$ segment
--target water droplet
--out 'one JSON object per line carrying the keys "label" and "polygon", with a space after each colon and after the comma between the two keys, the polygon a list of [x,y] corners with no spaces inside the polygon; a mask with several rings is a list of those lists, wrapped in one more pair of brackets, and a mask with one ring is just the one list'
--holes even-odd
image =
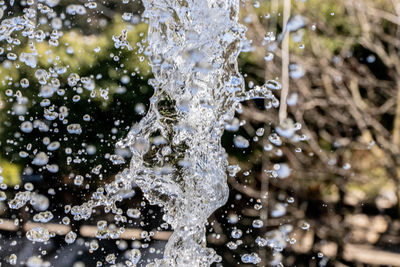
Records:
{"label": "water droplet", "polygon": [[273,60],[274,58],[274,54],[271,52],[267,53],[267,54],[264,58],[264,60],[268,62]]}
{"label": "water droplet", "polygon": [[236,135],[238,136],[235,136],[233,141],[234,141],[235,146],[239,148],[245,148],[249,147],[249,141],[247,139],[240,135]]}
{"label": "water droplet", "polygon": [[49,157],[45,154],[47,153],[41,152],[40,152],[36,154],[32,162],[32,164],[40,166],[43,166],[47,164],[49,160]]}
{"label": "water droplet", "polygon": [[227,247],[232,250],[238,249],[236,248],[238,247],[237,244],[231,241],[227,243]]}
{"label": "water droplet", "polygon": [[242,255],[241,259],[243,263],[246,263],[257,264],[261,262],[261,258],[259,257],[257,253],[252,253],[250,254],[246,254]]}
{"label": "water droplet", "polygon": [[45,223],[51,221],[49,220],[53,219],[53,214],[49,211],[45,211],[43,212],[38,213],[40,214],[35,214],[33,218],[34,221],[37,222]]}
{"label": "water droplet", "polygon": [[241,238],[243,233],[242,230],[238,229],[234,229],[233,231],[232,229],[231,236],[236,239],[237,239]]}
{"label": "water droplet", "polygon": [[71,231],[67,233],[65,237],[65,242],[69,244],[70,244],[74,243],[77,237],[77,234],[75,232]]}
{"label": "water droplet", "polygon": [[28,231],[27,230],[26,236],[28,240],[36,242],[45,242],[49,240],[50,238],[50,234],[48,230],[44,228],[40,227],[36,227],[32,229]]}
{"label": "water droplet", "polygon": [[132,218],[136,219],[140,218],[141,212],[137,209],[128,209],[127,212],[127,216]]}
{"label": "water droplet", "polygon": [[269,89],[276,90],[280,90],[282,88],[281,83],[275,80],[268,80],[265,84],[265,86]]}
{"label": "water droplet", "polygon": [[24,121],[21,125],[20,127],[21,131],[25,133],[29,133],[33,131],[33,124],[29,121]]}
{"label": "water droplet", "polygon": [[81,175],[76,175],[76,177],[74,179],[74,184],[78,186],[81,186],[82,185],[84,181],[84,177]]}
{"label": "water droplet", "polygon": [[308,230],[310,228],[310,224],[306,222],[303,222],[301,226],[301,229],[306,230]]}
{"label": "water droplet", "polygon": [[9,257],[9,261],[10,265],[16,265],[17,263],[17,255],[13,254],[12,253]]}
{"label": "water droplet", "polygon": [[128,258],[132,263],[133,264],[138,264],[138,263],[141,258],[141,252],[137,249],[133,249],[128,252]]}
{"label": "water droplet", "polygon": [[80,134],[82,133],[82,129],[80,124],[71,124],[67,126],[67,131],[71,134]]}
{"label": "water droplet", "polygon": [[22,88],[26,88],[29,87],[29,80],[25,78],[24,78],[20,80],[20,84]]}
{"label": "water droplet", "polygon": [[253,221],[252,226],[255,228],[260,228],[264,226],[262,225],[264,225],[262,220],[257,219]]}

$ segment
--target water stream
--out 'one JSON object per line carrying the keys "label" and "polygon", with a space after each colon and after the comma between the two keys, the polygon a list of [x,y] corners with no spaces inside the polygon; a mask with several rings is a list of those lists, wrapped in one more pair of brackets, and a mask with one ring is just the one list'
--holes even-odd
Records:
{"label": "water stream", "polygon": [[134,182],[141,188],[150,203],[162,206],[165,212],[164,219],[175,230],[166,247],[163,260],[156,262],[155,266],[207,266],[220,259],[212,249],[206,247],[205,232],[205,224],[209,216],[227,201],[229,191],[227,183],[226,173],[228,165],[227,155],[221,144],[221,138],[226,124],[232,120],[241,100],[270,96],[272,95],[265,85],[246,92],[242,77],[238,70],[237,59],[242,47],[246,45],[245,27],[238,23],[239,9],[239,0],[144,0],[145,16],[149,22],[147,55],[155,78],[150,82],[156,91],[151,99],[150,110],[140,123],[132,128],[123,145],[129,146],[133,154],[129,172],[121,178],[123,186]]}
{"label": "water stream", "polygon": [[[268,99],[274,103],[278,102],[269,89],[280,89],[280,83],[271,81],[262,86],[256,86],[249,90],[245,88],[244,80],[238,69],[237,58],[242,51],[247,49],[249,45],[245,36],[246,28],[238,22],[240,5],[240,0],[143,0],[145,11],[143,17],[147,19],[149,26],[145,54],[149,60],[154,77],[150,82],[155,91],[150,100],[150,109],[140,122],[132,127],[127,137],[116,144],[120,148],[130,148],[132,155],[129,168],[124,170],[117,175],[114,181],[100,188],[92,195],[91,200],[81,205],[72,207],[71,212],[75,220],[89,219],[96,207],[103,206],[108,210],[118,215],[118,203],[138,185],[151,204],[161,206],[165,212],[163,218],[174,230],[166,246],[163,259],[150,264],[148,266],[208,266],[222,259],[214,250],[206,246],[205,225],[209,216],[217,209],[226,203],[229,193],[227,182],[227,170],[234,171],[236,166],[228,166],[227,154],[221,144],[221,139],[225,129],[233,120],[236,109],[240,108],[240,102],[251,99],[261,98]],[[23,17],[14,19],[27,31],[33,31],[34,25],[31,19],[35,14],[28,14]],[[14,208],[20,208],[35,196],[25,192],[17,196],[10,205],[16,204]],[[103,224],[96,235],[100,238],[106,238],[112,235]],[[32,240],[41,242],[36,236],[43,234],[37,229],[28,233]],[[41,160],[39,152],[35,158],[37,162],[43,165],[47,164],[45,153]],[[245,148],[247,140],[235,139],[236,146]],[[68,131],[73,134],[80,130],[70,125]]]}

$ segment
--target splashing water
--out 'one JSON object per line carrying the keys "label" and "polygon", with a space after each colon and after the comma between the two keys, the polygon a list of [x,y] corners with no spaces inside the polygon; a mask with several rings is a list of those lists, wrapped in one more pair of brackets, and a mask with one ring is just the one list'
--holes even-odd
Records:
{"label": "splashing water", "polygon": [[150,101],[150,109],[140,123],[132,128],[126,139],[119,142],[118,147],[129,147],[133,154],[129,170],[121,172],[114,182],[106,186],[107,197],[103,198],[101,191],[94,195],[94,201],[78,207],[74,207],[72,211],[76,218],[88,218],[93,207],[118,200],[136,184],[141,188],[150,203],[162,206],[165,212],[164,220],[172,226],[174,231],[166,246],[163,260],[156,261],[152,266],[208,266],[221,258],[213,250],[206,247],[205,234],[205,224],[209,216],[227,201],[229,190],[226,180],[227,156],[221,144],[221,138],[226,124],[232,121],[235,110],[239,105],[240,101],[257,98],[269,98],[275,100],[267,86],[257,87],[246,93],[242,77],[238,71],[237,59],[242,47],[246,42],[245,27],[238,23],[239,0],[197,0],[187,1],[169,0],[163,1],[145,0],[145,16],[149,20],[148,43],[146,54],[149,58],[155,78],[149,81],[156,91]]}
{"label": "splashing water", "polygon": [[133,155],[131,160],[130,169],[119,174],[114,182],[106,186],[107,197],[100,196],[102,192],[93,196],[96,201],[72,208],[76,218],[87,218],[91,213],[92,208],[98,205],[103,205],[110,200],[118,200],[137,183],[150,203],[162,206],[165,212],[164,220],[171,225],[174,231],[166,246],[163,260],[156,261],[152,266],[208,266],[212,263],[221,260],[214,250],[206,247],[205,224],[210,215],[227,201],[229,191],[226,179],[226,170],[228,166],[227,155],[221,144],[221,138],[226,124],[231,122],[240,101],[257,98],[269,98],[276,101],[267,86],[257,87],[249,91],[245,91],[243,78],[238,71],[237,59],[242,47],[246,45],[245,27],[238,23],[239,0],[202,0],[180,1],[176,0],[158,1],[144,0],[145,14],[149,21],[148,46],[146,50],[155,78],[149,81],[156,91],[150,100],[150,108],[146,116],[132,128],[126,139],[119,142],[118,147],[129,147]]}
{"label": "splashing water", "polygon": [[[144,0],[145,11],[144,16],[149,21],[148,44],[145,53],[149,60],[154,76],[149,82],[154,88],[154,94],[150,100],[150,107],[147,114],[138,124],[133,126],[126,138],[116,143],[119,148],[129,148],[132,153],[130,167],[117,175],[114,181],[97,190],[92,196],[90,201],[70,208],[75,220],[88,219],[96,207],[103,206],[113,213],[118,214],[117,203],[130,195],[137,184],[151,204],[162,206],[165,213],[163,219],[175,229],[165,248],[164,259],[155,261],[149,266],[208,266],[221,260],[214,250],[206,247],[205,225],[209,216],[217,209],[226,203],[229,193],[226,172],[228,168],[227,154],[221,144],[221,139],[225,128],[232,123],[236,109],[240,108],[240,101],[261,98],[267,99],[274,103],[279,103],[270,90],[280,89],[281,85],[275,81],[269,81],[263,86],[257,86],[246,92],[243,76],[238,72],[237,59],[241,51],[249,47],[245,34],[247,29],[238,22],[240,0]],[[10,38],[16,24],[28,34],[34,31],[35,26],[31,19],[36,15],[29,13],[22,17],[14,18],[14,23],[4,23],[2,30],[6,32],[2,38]],[[108,230],[106,221],[99,221],[97,237],[102,238],[108,237],[117,238],[123,229]],[[29,232],[29,239],[40,242],[49,240],[49,234],[40,227]],[[34,195],[29,193],[21,193],[8,205],[19,208],[32,199]],[[48,164],[48,156],[40,151],[34,158],[32,164],[42,166]],[[78,135],[82,133],[81,125],[76,123],[67,125],[68,133]],[[44,97],[51,97],[57,87],[43,86],[40,93]],[[126,47],[130,50],[126,41],[126,31],[114,39],[122,42],[118,47]],[[248,147],[249,143],[239,137],[234,140],[238,147]],[[74,86],[79,78],[76,74],[71,74],[68,80],[70,86]],[[20,126],[23,132],[30,132],[34,126],[29,122]],[[37,73],[37,79],[46,85],[47,73]],[[243,262],[259,262],[259,258],[248,254]],[[66,237],[67,243],[73,242],[77,235],[71,231]],[[77,175],[74,181],[77,186],[83,184],[83,176]],[[41,214],[37,221],[47,221],[50,214]],[[68,13],[83,13],[76,7],[70,7]],[[30,65],[36,66],[36,58],[31,59],[26,55]],[[46,119],[55,120],[52,112],[48,111]],[[50,143],[49,148],[56,150],[60,144]],[[98,165],[91,173],[98,174],[102,166]],[[124,161],[114,157],[113,162]],[[257,227],[262,227],[261,222],[256,222]],[[40,34],[35,34],[36,38],[42,38]],[[137,256],[132,262],[137,263]]]}
{"label": "splashing water", "polygon": [[164,219],[175,229],[166,247],[163,260],[156,262],[156,266],[207,266],[220,259],[216,252],[205,246],[205,224],[209,216],[227,201],[229,189],[226,182],[227,156],[221,144],[221,139],[225,125],[233,119],[235,109],[241,100],[264,97],[272,95],[266,87],[257,87],[251,91],[245,92],[242,75],[238,72],[237,61],[242,45],[246,42],[245,33],[246,29],[238,23],[239,0],[194,0],[184,1],[172,0],[162,1],[144,0],[145,15],[149,20],[148,42],[147,53],[155,78],[151,82],[155,90],[149,112],[138,125],[132,128],[128,136],[119,146],[129,146],[133,154],[129,173],[121,178],[120,185],[128,185],[134,182],[140,187],[151,204],[162,205],[165,211]]}

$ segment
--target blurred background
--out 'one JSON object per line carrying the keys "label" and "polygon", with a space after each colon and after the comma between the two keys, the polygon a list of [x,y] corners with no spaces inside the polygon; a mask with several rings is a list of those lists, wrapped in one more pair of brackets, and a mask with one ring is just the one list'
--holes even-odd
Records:
{"label": "blurred background", "polygon": [[[223,144],[229,155],[229,162],[240,166],[241,171],[228,177],[231,193],[227,204],[209,218],[207,241],[223,259],[219,266],[249,266],[241,260],[242,254],[255,252],[260,258],[260,266],[275,266],[281,262],[285,266],[400,266],[399,170],[400,156],[400,2],[396,0],[266,0],[252,1],[242,1],[241,22],[248,28],[247,35],[252,44],[240,55],[239,64],[248,89],[274,79],[282,83],[284,89],[274,92],[286,107],[275,108],[274,104],[259,100],[246,102],[224,135]],[[20,43],[1,39],[0,56],[0,159],[2,182],[0,189],[0,266],[95,266],[99,260],[106,266],[121,263],[132,248],[139,249],[143,257],[137,266],[144,266],[148,260],[162,257],[163,248],[172,230],[162,224],[160,209],[147,203],[139,189],[123,201],[119,207],[128,218],[120,221],[127,231],[116,239],[96,240],[97,223],[102,220],[113,222],[118,219],[100,207],[88,221],[74,221],[68,211],[68,206],[78,205],[89,199],[98,187],[113,180],[116,174],[129,166],[130,154],[129,150],[115,149],[116,142],[126,136],[131,126],[145,115],[153,90],[147,81],[152,75],[144,54],[147,26],[141,15],[144,10],[140,1],[124,0],[86,1],[60,0],[20,1],[0,1],[2,26],[5,19],[23,15],[28,4],[38,11],[34,19],[42,32],[36,33],[37,60],[28,67],[30,42],[20,34]],[[46,244],[30,242],[25,233],[35,225],[34,215],[49,210],[53,216],[44,227],[56,233]],[[41,90],[39,69],[46,70],[51,81],[54,72],[59,74],[60,89],[52,95]],[[10,209],[8,203],[17,192],[34,191],[34,201],[19,209]],[[40,166],[31,163],[41,151],[47,151],[47,162]],[[286,113],[285,125],[296,125],[298,132],[287,130],[279,122],[279,113]],[[80,123],[82,134],[72,135],[67,127],[70,123]],[[66,244],[65,234],[72,230],[78,235],[74,244]],[[249,146],[245,148],[234,143],[240,136],[249,139]],[[117,47],[115,40],[123,38],[133,49]],[[73,72],[79,76],[82,82],[73,84]],[[41,37],[54,41],[38,42]],[[16,61],[10,53],[20,56]]]}

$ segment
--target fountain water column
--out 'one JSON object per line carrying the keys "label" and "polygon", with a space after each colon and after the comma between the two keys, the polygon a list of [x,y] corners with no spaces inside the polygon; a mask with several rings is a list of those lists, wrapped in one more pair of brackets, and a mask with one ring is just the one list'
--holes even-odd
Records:
{"label": "fountain water column", "polygon": [[145,12],[144,16],[149,19],[148,45],[146,52],[155,77],[151,82],[155,90],[152,98],[149,111],[137,127],[133,127],[128,138],[133,155],[131,162],[130,175],[151,203],[161,205],[165,212],[164,219],[173,227],[174,232],[167,244],[163,260],[153,263],[157,266],[208,266],[219,259],[214,250],[206,247],[205,224],[212,213],[226,202],[229,192],[226,180],[227,155],[220,143],[225,123],[233,118],[235,108],[239,101],[239,95],[244,94],[243,78],[238,71],[237,60],[242,42],[245,38],[245,28],[238,23],[239,0],[144,0]]}

